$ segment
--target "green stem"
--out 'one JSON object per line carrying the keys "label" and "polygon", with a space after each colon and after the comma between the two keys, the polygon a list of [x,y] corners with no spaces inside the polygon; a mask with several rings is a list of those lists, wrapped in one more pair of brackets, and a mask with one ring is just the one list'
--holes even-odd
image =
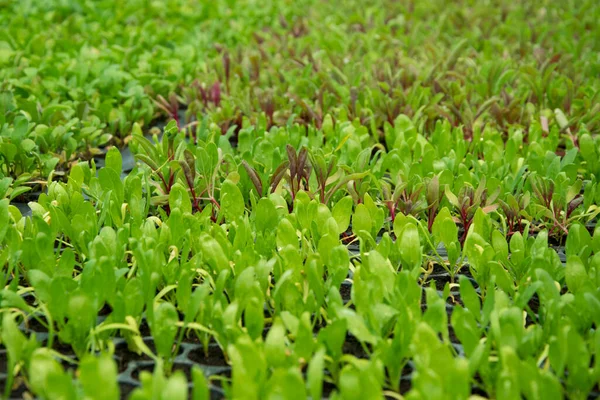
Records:
{"label": "green stem", "polygon": [[47,347],[51,349],[53,345],[54,337],[54,329],[52,316],[50,314],[45,304],[42,304],[41,307],[48,322],[48,338]]}

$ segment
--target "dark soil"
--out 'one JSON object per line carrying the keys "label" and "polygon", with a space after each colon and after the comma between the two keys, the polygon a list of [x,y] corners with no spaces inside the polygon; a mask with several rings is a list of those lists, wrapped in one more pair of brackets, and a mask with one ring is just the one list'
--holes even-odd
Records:
{"label": "dark soil", "polygon": [[[19,378],[15,379],[9,399],[18,399],[35,398],[30,393],[25,384]],[[0,380],[0,388],[4,389],[5,381]]]}
{"label": "dark soil", "polygon": [[26,329],[33,332],[45,333],[49,331],[48,330],[38,319],[45,320],[43,321],[47,322],[44,316],[38,316],[38,318],[32,318],[32,317],[28,319],[25,325]]}
{"label": "dark soil", "polygon": [[489,398],[489,396],[487,392],[481,388],[477,387],[472,387],[471,392],[472,395],[476,395],[480,396],[484,398]]}
{"label": "dark soil", "polygon": [[3,350],[4,351],[0,352],[0,373],[5,374],[7,373],[8,369],[8,357],[7,353]]}
{"label": "dark soil", "polygon": [[124,382],[120,382],[119,385],[120,391],[120,395],[121,399],[125,399],[129,398],[130,394],[139,386],[137,386],[131,383]]}
{"label": "dark soil", "polygon": [[408,393],[412,388],[412,380],[409,378],[405,379],[401,379],[400,386],[400,394],[404,395]]}
{"label": "dark soil", "polygon": [[[144,337],[144,342],[153,353],[156,353],[156,348],[152,337]],[[179,345],[178,352],[175,356],[177,356],[183,353],[183,348],[180,346]],[[171,350],[172,353],[175,349],[175,343]]]}
{"label": "dark soil", "polygon": [[[122,372],[126,370],[128,365],[130,362],[145,361],[151,361],[152,359],[144,353],[138,354],[130,350],[129,350],[127,342],[122,342],[115,345],[115,359],[117,362],[119,372]],[[152,338],[144,338],[145,344],[149,347],[152,352],[156,352],[155,346],[153,342]],[[183,353],[183,349],[180,345],[177,356]]]}
{"label": "dark soil", "polygon": [[98,311],[98,316],[107,316],[111,314],[113,310],[111,306],[107,303],[105,303],[103,307]]}
{"label": "dark soil", "polygon": [[528,303],[528,305],[532,311],[533,313],[538,314],[540,305],[539,298],[536,292],[531,298]]}
{"label": "dark soil", "polygon": [[228,365],[223,352],[219,346],[215,345],[210,345],[208,348],[208,353],[206,354],[203,348],[199,348],[191,351],[188,354],[188,358],[192,361],[203,365],[214,366],[222,366],[224,367]]}
{"label": "dark soil", "polygon": [[[32,306],[33,306],[36,304],[37,300],[35,295],[31,293],[26,293],[25,295],[21,296],[23,298],[27,305]],[[26,286],[27,284],[24,278],[20,278],[20,281],[23,281],[22,286]]]}
{"label": "dark soil", "polygon": [[[406,395],[412,388],[412,383],[410,378],[406,378],[408,379],[402,379],[400,380],[399,393],[402,395]],[[385,394],[384,399],[389,400],[395,400],[397,397],[390,396]]]}
{"label": "dark soil", "polygon": [[[225,395],[222,389],[218,388],[210,388],[210,400],[220,400],[225,399]],[[191,395],[190,398],[192,398]]]}
{"label": "dark soil", "polygon": [[340,294],[342,298],[343,301],[346,302],[350,301],[351,297],[351,292],[352,286],[349,284],[345,284],[343,283],[340,287]]}
{"label": "dark soil", "polygon": [[[56,336],[52,344],[52,349],[67,357],[76,358],[76,357],[71,345],[66,343],[62,343]],[[47,346],[48,339],[44,339],[41,343],[42,346]]]}
{"label": "dark soil", "polygon": [[13,203],[17,203],[26,204],[29,202],[37,202],[38,199],[42,192],[40,191],[41,187],[40,185],[35,185],[37,186],[33,188],[38,190],[29,191],[17,196],[12,200],[11,204]]}
{"label": "dark soil", "polygon": [[151,336],[151,333],[150,328],[146,320],[144,318],[139,325],[139,327],[138,328],[141,335],[141,336],[145,337],[147,336]]}
{"label": "dark soil", "polygon": [[[448,275],[439,275],[435,276],[430,276],[428,277],[428,281],[423,285],[426,286],[430,286],[432,280],[435,284],[436,289],[440,291],[443,291],[446,284],[450,284],[451,282],[451,277]],[[457,288],[454,288],[453,291],[457,291]],[[455,282],[457,282],[456,277],[455,278]]]}
{"label": "dark soil", "polygon": [[480,373],[476,373],[474,377],[475,384],[473,385],[471,390],[472,394],[481,396],[485,398],[488,398],[489,396],[485,390],[483,389],[484,385],[480,375],[478,374]]}
{"label": "dark soil", "polygon": [[322,386],[322,398],[326,398],[330,397],[333,392],[333,391],[337,389],[336,385],[328,381],[324,380]]}
{"label": "dark soil", "polygon": [[350,354],[358,358],[365,359],[369,359],[369,354],[365,350],[358,339],[352,335],[348,334],[342,348],[342,352],[345,354]]}
{"label": "dark soil", "polygon": [[142,353],[138,355],[138,354],[128,349],[128,344],[125,342],[120,342],[115,347],[115,359],[117,360],[117,364],[119,372],[122,372],[126,370],[129,363],[136,361],[151,361],[151,358],[146,355]]}
{"label": "dark soil", "polygon": [[441,265],[435,262],[433,270],[430,275],[436,276],[441,275],[448,275],[448,271]]}

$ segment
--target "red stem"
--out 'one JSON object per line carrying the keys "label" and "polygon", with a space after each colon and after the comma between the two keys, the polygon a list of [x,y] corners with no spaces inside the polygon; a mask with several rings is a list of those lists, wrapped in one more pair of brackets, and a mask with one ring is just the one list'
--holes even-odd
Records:
{"label": "red stem", "polygon": [[181,128],[180,121],[178,113],[178,110],[174,110],[173,112],[172,110],[172,116],[176,123],[178,130],[182,129]]}
{"label": "red stem", "polygon": [[386,205],[390,213],[392,224],[395,220],[395,218],[396,216],[394,203],[390,200],[388,200],[387,202],[386,200]]}

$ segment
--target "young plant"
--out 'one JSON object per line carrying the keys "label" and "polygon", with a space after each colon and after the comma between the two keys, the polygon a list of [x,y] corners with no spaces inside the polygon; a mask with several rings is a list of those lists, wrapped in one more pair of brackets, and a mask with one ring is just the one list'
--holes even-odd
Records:
{"label": "young plant", "polygon": [[388,184],[383,183],[383,194],[385,203],[389,211],[392,224],[394,221],[398,212],[407,215],[418,216],[427,209],[427,203],[423,198],[422,193],[425,188],[424,184],[415,180],[408,182],[403,181],[403,180],[400,176],[395,185],[393,193],[390,194],[390,188]]}
{"label": "young plant", "polygon": [[520,194],[516,197],[511,194],[508,194],[505,199],[498,199],[498,201],[506,219],[506,236],[510,238],[516,233],[518,232],[522,233],[524,228],[524,223],[523,219],[528,217],[528,215],[526,211],[530,203],[530,192]]}
{"label": "young plant", "polygon": [[300,151],[296,152],[294,148],[288,144],[286,148],[288,159],[282,162],[275,170],[270,180],[270,189],[272,194],[275,191],[284,177],[288,181],[289,187],[289,191],[291,198],[291,204],[294,203],[298,191],[302,189],[307,190],[309,189],[309,179],[311,171],[311,166],[307,163],[308,151],[306,147],[303,147]]}
{"label": "young plant", "polygon": [[554,180],[533,174],[530,178],[531,186],[537,201],[534,208],[536,212],[535,216],[542,220],[542,228],[548,229],[549,233],[560,240],[564,235],[568,234],[568,228],[572,222],[581,218],[582,214],[577,212],[579,206],[583,204],[584,200],[581,190],[583,183],[579,180],[569,186],[568,181],[561,185],[557,185]]}
{"label": "young plant", "polygon": [[490,213],[498,208],[496,201],[500,192],[499,188],[493,193],[489,195],[486,186],[486,180],[484,176],[476,189],[467,183],[461,187],[457,196],[451,192],[448,186],[446,186],[445,194],[447,199],[456,211],[457,215],[454,220],[461,225],[463,231],[459,241],[462,247],[464,244],[470,227],[473,222],[476,211],[481,208],[484,213]]}
{"label": "young plant", "polygon": [[170,93],[168,102],[163,96],[159,95],[158,94],[157,99],[153,99],[156,106],[165,112],[170,119],[174,120],[176,125],[177,129],[182,130],[182,121],[180,121],[179,110],[179,101],[177,97],[174,93]]}
{"label": "young plant", "polygon": [[317,181],[317,191],[319,194],[319,199],[322,204],[329,205],[333,196],[337,194],[340,189],[349,182],[362,179],[367,176],[370,172],[353,173],[347,168],[340,166],[335,155],[326,156],[321,149],[313,149],[309,151],[310,162]]}

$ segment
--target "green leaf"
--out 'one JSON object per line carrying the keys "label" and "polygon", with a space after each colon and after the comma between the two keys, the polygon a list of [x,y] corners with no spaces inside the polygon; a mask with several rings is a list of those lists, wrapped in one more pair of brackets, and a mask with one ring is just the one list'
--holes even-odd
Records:
{"label": "green leaf", "polygon": [[223,249],[217,240],[213,237],[205,233],[200,236],[200,245],[204,259],[210,267],[209,271],[214,273],[215,275],[229,269],[229,261],[226,255],[224,254]]}
{"label": "green leaf", "polygon": [[223,182],[221,189],[221,193],[220,202],[221,210],[226,219],[230,221],[237,219],[239,217],[243,216],[244,212],[244,200],[241,192],[237,185],[228,179]]}
{"label": "green leaf", "polygon": [[120,151],[115,147],[111,147],[108,151],[106,155],[105,162],[105,167],[111,169],[116,172],[119,177],[122,172],[122,157]]}
{"label": "green leaf", "polygon": [[21,142],[27,133],[29,129],[29,123],[26,118],[22,116],[18,116],[14,121],[14,128],[11,139],[15,142]]}
{"label": "green leaf", "polygon": [[322,348],[314,354],[310,363],[308,367],[307,374],[307,380],[310,396],[311,394],[312,399],[321,399],[322,397],[323,375],[325,363],[324,359],[325,355],[325,350],[326,349]]}
{"label": "green leaf", "polygon": [[377,206],[371,197],[367,192],[364,197],[364,204],[369,211],[372,228],[371,226],[371,233],[375,238],[379,232],[383,225],[384,219],[384,211]]}
{"label": "green leaf", "polygon": [[202,369],[196,365],[194,365],[191,371],[193,388],[192,393],[192,400],[210,400],[210,393],[208,385],[206,378]]}
{"label": "green leaf", "polygon": [[116,364],[110,355],[105,353],[97,357],[90,355],[86,356],[79,365],[79,379],[87,396],[94,399],[103,400],[120,399],[120,391],[117,382],[117,369]]}
{"label": "green leaf", "polygon": [[371,218],[369,211],[365,205],[361,203],[357,205],[354,214],[352,218],[353,230],[354,233],[357,234],[362,231],[371,232],[372,225]]}
{"label": "green leaf", "polygon": [[232,385],[232,398],[260,399],[259,392],[266,378],[266,366],[265,353],[247,336],[245,335],[238,338],[235,345],[228,345],[228,354],[231,360],[233,380]]}
{"label": "green leaf", "polygon": [[495,277],[496,282],[499,288],[500,288],[506,293],[513,296],[515,291],[514,288],[515,283],[513,279],[508,272],[499,262],[494,261],[489,263],[490,274]]}
{"label": "green leaf", "polygon": [[569,256],[567,260],[565,272],[565,277],[567,285],[570,291],[574,293],[577,293],[586,286],[587,281],[588,282],[589,278],[584,265],[581,260],[578,256]]}
{"label": "green leaf", "polygon": [[14,188],[10,194],[10,197],[9,197],[11,201],[21,195],[32,190],[32,188],[31,187],[22,186]]}
{"label": "green leaf", "polygon": [[182,214],[191,213],[192,211],[192,205],[188,190],[183,186],[179,182],[173,185],[169,194],[169,206],[171,210],[180,210]]}
{"label": "green leaf", "polygon": [[377,340],[376,336],[371,333],[369,329],[365,323],[364,319],[359,316],[355,311],[347,308],[342,308],[344,309],[338,311],[338,315],[342,318],[346,320],[348,329],[359,341],[368,343],[375,344]]}
{"label": "green leaf", "polygon": [[361,386],[360,372],[348,366],[348,367],[343,369],[340,379],[339,385],[342,396],[343,399],[352,400],[358,400],[362,398],[361,393],[365,393],[365,398],[369,398],[369,396],[366,396],[367,390]]}
{"label": "green leaf", "polygon": [[500,261],[501,260],[508,260],[508,245],[505,236],[499,230],[495,229],[492,233],[492,245],[497,254],[496,259]]}
{"label": "green leaf", "polygon": [[446,186],[445,189],[445,195],[449,202],[455,207],[459,209],[460,209],[460,203],[457,196],[450,191],[449,186]]}
{"label": "green leaf", "polygon": [[468,278],[463,275],[461,275],[459,279],[460,287],[460,294],[463,301],[467,309],[479,320],[480,316],[481,309],[481,305],[479,297],[472,284]]}
{"label": "green leaf", "polygon": [[296,230],[289,220],[286,218],[282,218],[277,227],[277,247],[283,248],[289,245],[296,249],[299,249],[299,241]]}
{"label": "green leaf", "polygon": [[[3,314],[2,325],[2,329],[0,336],[4,345],[8,352],[9,362],[13,365],[20,361],[23,350],[23,346],[26,340],[24,334],[19,329],[13,315],[7,312]],[[5,307],[11,305],[7,302],[2,304]],[[3,302],[5,298],[3,294]],[[8,289],[4,289],[6,292]]]}
{"label": "green leaf", "polygon": [[174,306],[171,303],[163,302],[154,306],[154,316],[150,326],[155,343],[157,354],[165,359],[169,359],[171,356],[172,349],[177,331],[178,314]]}
{"label": "green leaf", "polygon": [[188,400],[188,389],[187,380],[183,372],[184,371],[176,371],[167,381],[163,389],[161,394],[161,398],[165,399],[182,400]]}
{"label": "green leaf", "polygon": [[289,398],[304,400],[306,399],[306,387],[302,378],[302,374],[298,368],[291,367],[286,369],[275,369],[271,377],[266,385],[268,392],[265,398],[271,400]]}
{"label": "green leaf", "polygon": [[418,229],[414,224],[406,224],[397,242],[399,247],[401,257],[406,267],[411,270],[420,266],[422,261],[422,254]]}
{"label": "green leaf", "polygon": [[271,199],[265,198],[261,198],[256,207],[256,213],[255,222],[257,230],[261,232],[269,232],[274,230],[278,227],[279,219],[275,205]]}
{"label": "green leaf", "polygon": [[253,296],[248,303],[245,309],[244,316],[244,320],[247,331],[251,338],[255,340],[259,338],[262,335],[264,327],[264,311],[263,302]]}
{"label": "green leaf", "polygon": [[0,143],[0,154],[2,154],[3,158],[9,163],[13,162],[18,152],[17,146],[11,143]]}
{"label": "green leaf", "polygon": [[447,207],[443,207],[438,214],[435,219],[432,228],[432,233],[434,236],[436,238],[447,246],[449,246],[451,243],[458,242],[458,228],[451,215]]}
{"label": "green leaf", "polygon": [[398,213],[395,218],[393,224],[393,231],[397,238],[401,236],[403,230],[405,225],[408,223],[412,223],[412,221],[403,214],[402,213]]}
{"label": "green leaf", "polygon": [[274,368],[285,366],[287,363],[285,337],[285,329],[283,324],[280,319],[276,319],[268,333],[265,342],[265,354],[268,365]]}
{"label": "green leaf", "polygon": [[9,221],[10,217],[8,208],[9,206],[9,199],[2,199],[0,202],[0,243],[2,243],[7,232],[9,227]]}
{"label": "green leaf", "polygon": [[5,177],[0,179],[0,200],[2,200],[6,195],[13,181],[13,179],[9,177]]}
{"label": "green leaf", "polygon": [[34,141],[30,139],[25,139],[21,141],[20,144],[21,147],[24,152],[28,153],[35,149],[36,145]]}
{"label": "green leaf", "polygon": [[579,256],[582,260],[586,260],[590,256],[592,249],[592,238],[586,227],[579,223],[575,223],[570,227],[565,245],[565,251],[567,256]]}
{"label": "green leaf", "polygon": [[353,200],[351,196],[346,196],[339,200],[335,205],[332,210],[332,215],[335,220],[337,224],[338,232],[340,234],[344,232],[348,229],[349,224],[352,213]]}
{"label": "green leaf", "polygon": [[[31,358],[29,370],[29,381],[32,391],[39,396],[47,398],[52,398],[52,388],[55,391],[61,391],[63,388],[62,382],[57,382],[64,374],[63,369],[59,363],[55,360],[47,348],[41,348],[34,351]],[[62,398],[74,398],[74,394],[72,388],[66,387],[63,393],[53,393]]]}
{"label": "green leaf", "polygon": [[454,308],[451,318],[453,328],[456,335],[463,345],[466,355],[469,356],[474,352],[479,342],[480,337],[477,326],[477,322],[472,313],[467,311],[461,307],[458,306]]}

